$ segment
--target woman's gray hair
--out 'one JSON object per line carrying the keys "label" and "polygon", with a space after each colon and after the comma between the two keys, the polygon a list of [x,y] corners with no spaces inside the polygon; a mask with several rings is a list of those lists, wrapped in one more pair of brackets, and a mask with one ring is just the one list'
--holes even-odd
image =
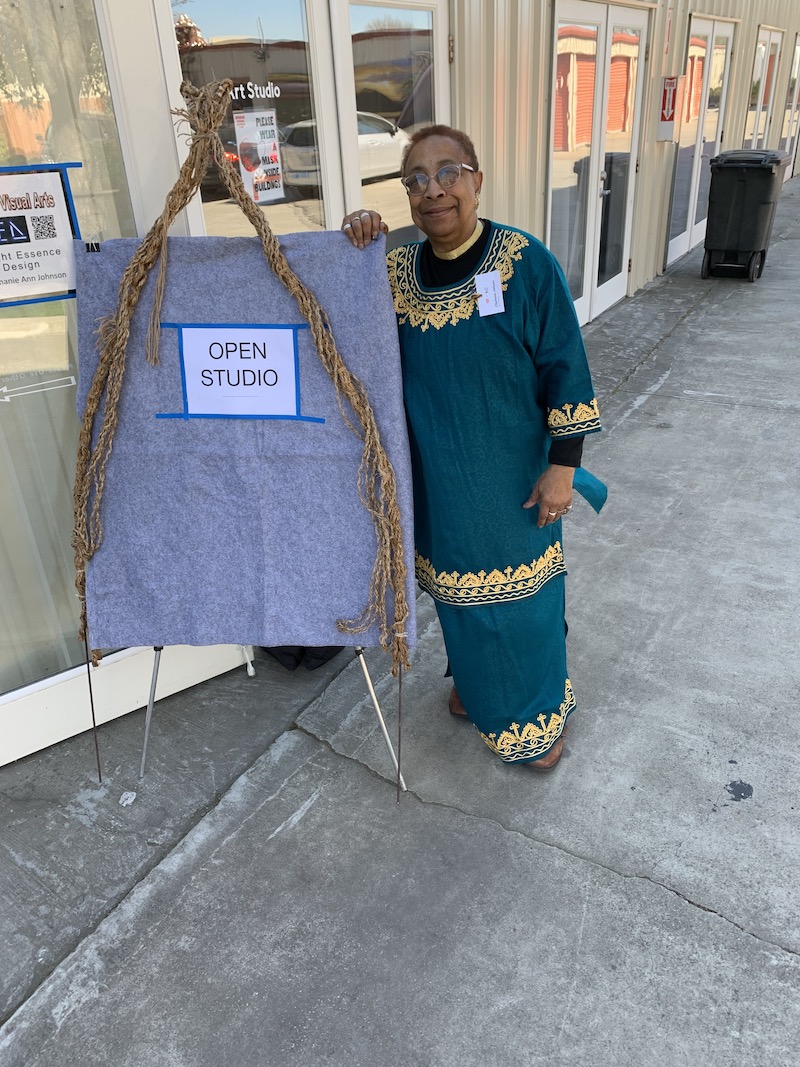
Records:
{"label": "woman's gray hair", "polygon": [[449,139],[459,146],[466,157],[464,161],[476,170],[480,169],[476,152],[472,141],[467,134],[462,131],[443,124],[433,124],[419,129],[411,136],[410,140],[403,153],[401,165],[401,176],[405,176],[405,169],[408,156],[415,146],[429,137],[441,137]]}

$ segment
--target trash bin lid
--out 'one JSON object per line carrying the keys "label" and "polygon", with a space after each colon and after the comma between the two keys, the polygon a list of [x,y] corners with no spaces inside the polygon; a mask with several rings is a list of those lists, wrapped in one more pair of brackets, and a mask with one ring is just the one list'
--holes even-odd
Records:
{"label": "trash bin lid", "polygon": [[731,167],[773,168],[787,165],[791,156],[787,153],[775,150],[759,150],[745,149],[724,152],[713,158],[710,162],[712,168]]}

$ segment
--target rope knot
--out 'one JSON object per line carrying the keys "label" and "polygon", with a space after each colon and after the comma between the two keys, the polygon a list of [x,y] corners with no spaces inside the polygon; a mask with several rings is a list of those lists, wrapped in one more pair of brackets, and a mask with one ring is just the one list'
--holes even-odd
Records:
{"label": "rope knot", "polygon": [[224,79],[199,88],[186,81],[181,84],[180,92],[187,104],[186,109],[175,109],[173,113],[187,120],[195,133],[201,135],[216,134],[226,115],[234,82],[230,79]]}

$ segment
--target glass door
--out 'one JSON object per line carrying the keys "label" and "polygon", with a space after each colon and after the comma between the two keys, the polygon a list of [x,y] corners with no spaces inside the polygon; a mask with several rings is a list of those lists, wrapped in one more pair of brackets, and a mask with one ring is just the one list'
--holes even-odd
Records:
{"label": "glass door", "polygon": [[721,151],[733,40],[733,25],[692,18],[688,44],[682,121],[674,174],[667,261],[671,263],[702,241],[705,235],[711,174],[710,161]]}
{"label": "glass door", "polygon": [[787,92],[781,135],[780,148],[791,156],[791,163],[784,169],[785,180],[792,176],[797,151],[798,135],[800,127],[800,62],[800,33],[796,37],[790,76]]}
{"label": "glass door", "polygon": [[548,244],[564,270],[580,321],[587,322],[626,295],[641,95],[643,83],[647,12],[574,0],[558,5],[554,50],[554,73]]}
{"label": "glass door", "polygon": [[[264,211],[275,234],[322,229],[326,223],[324,199],[325,167],[324,123],[318,122],[305,0],[286,0],[280,5],[271,5],[262,0],[240,0],[235,6],[205,2],[176,8],[175,31],[183,77],[196,86],[227,77],[233,81],[230,106],[220,132],[229,159],[238,168],[248,192]],[[209,165],[200,188],[206,234],[224,236],[252,236],[253,229],[229,194],[214,163]]]}
{"label": "glass door", "polygon": [[[34,302],[0,298],[0,611],[0,694],[56,675],[82,661],[85,654],[77,636],[78,613],[70,539],[73,522],[72,485],[77,439],[75,400],[77,375],[75,299]],[[70,162],[83,164],[70,170],[72,191],[82,236],[88,240],[135,236],[134,218],[93,0],[43,6],[35,0],[0,5],[0,66],[5,76],[0,102],[0,166],[13,167]],[[4,269],[15,253],[3,251]]]}
{"label": "glass door", "polygon": [[410,219],[407,197],[399,179],[402,156],[411,135],[421,127],[435,122],[449,123],[448,5],[445,0],[430,0],[420,3],[375,3],[361,0],[347,4],[349,35],[338,42],[343,54],[349,57],[348,69],[343,69],[339,89],[339,108],[347,202],[350,209],[360,205],[379,212],[390,227],[389,248],[419,236]]}
{"label": "glass door", "polygon": [[779,64],[781,43],[783,34],[779,31],[761,27],[759,31],[751,83],[751,94],[743,147],[747,148],[760,149],[765,147],[773,107],[777,69]]}

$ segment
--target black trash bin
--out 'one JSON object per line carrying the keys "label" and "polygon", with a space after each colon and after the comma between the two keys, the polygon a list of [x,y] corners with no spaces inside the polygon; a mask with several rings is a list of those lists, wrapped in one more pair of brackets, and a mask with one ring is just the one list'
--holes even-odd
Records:
{"label": "black trash bin", "polygon": [[788,153],[771,150],[735,150],[722,153],[711,160],[711,177],[705,247],[701,276],[706,279],[719,267],[738,267],[744,269],[750,282],[754,282],[763,272],[777,205],[782,190],[784,171],[790,160]]}

